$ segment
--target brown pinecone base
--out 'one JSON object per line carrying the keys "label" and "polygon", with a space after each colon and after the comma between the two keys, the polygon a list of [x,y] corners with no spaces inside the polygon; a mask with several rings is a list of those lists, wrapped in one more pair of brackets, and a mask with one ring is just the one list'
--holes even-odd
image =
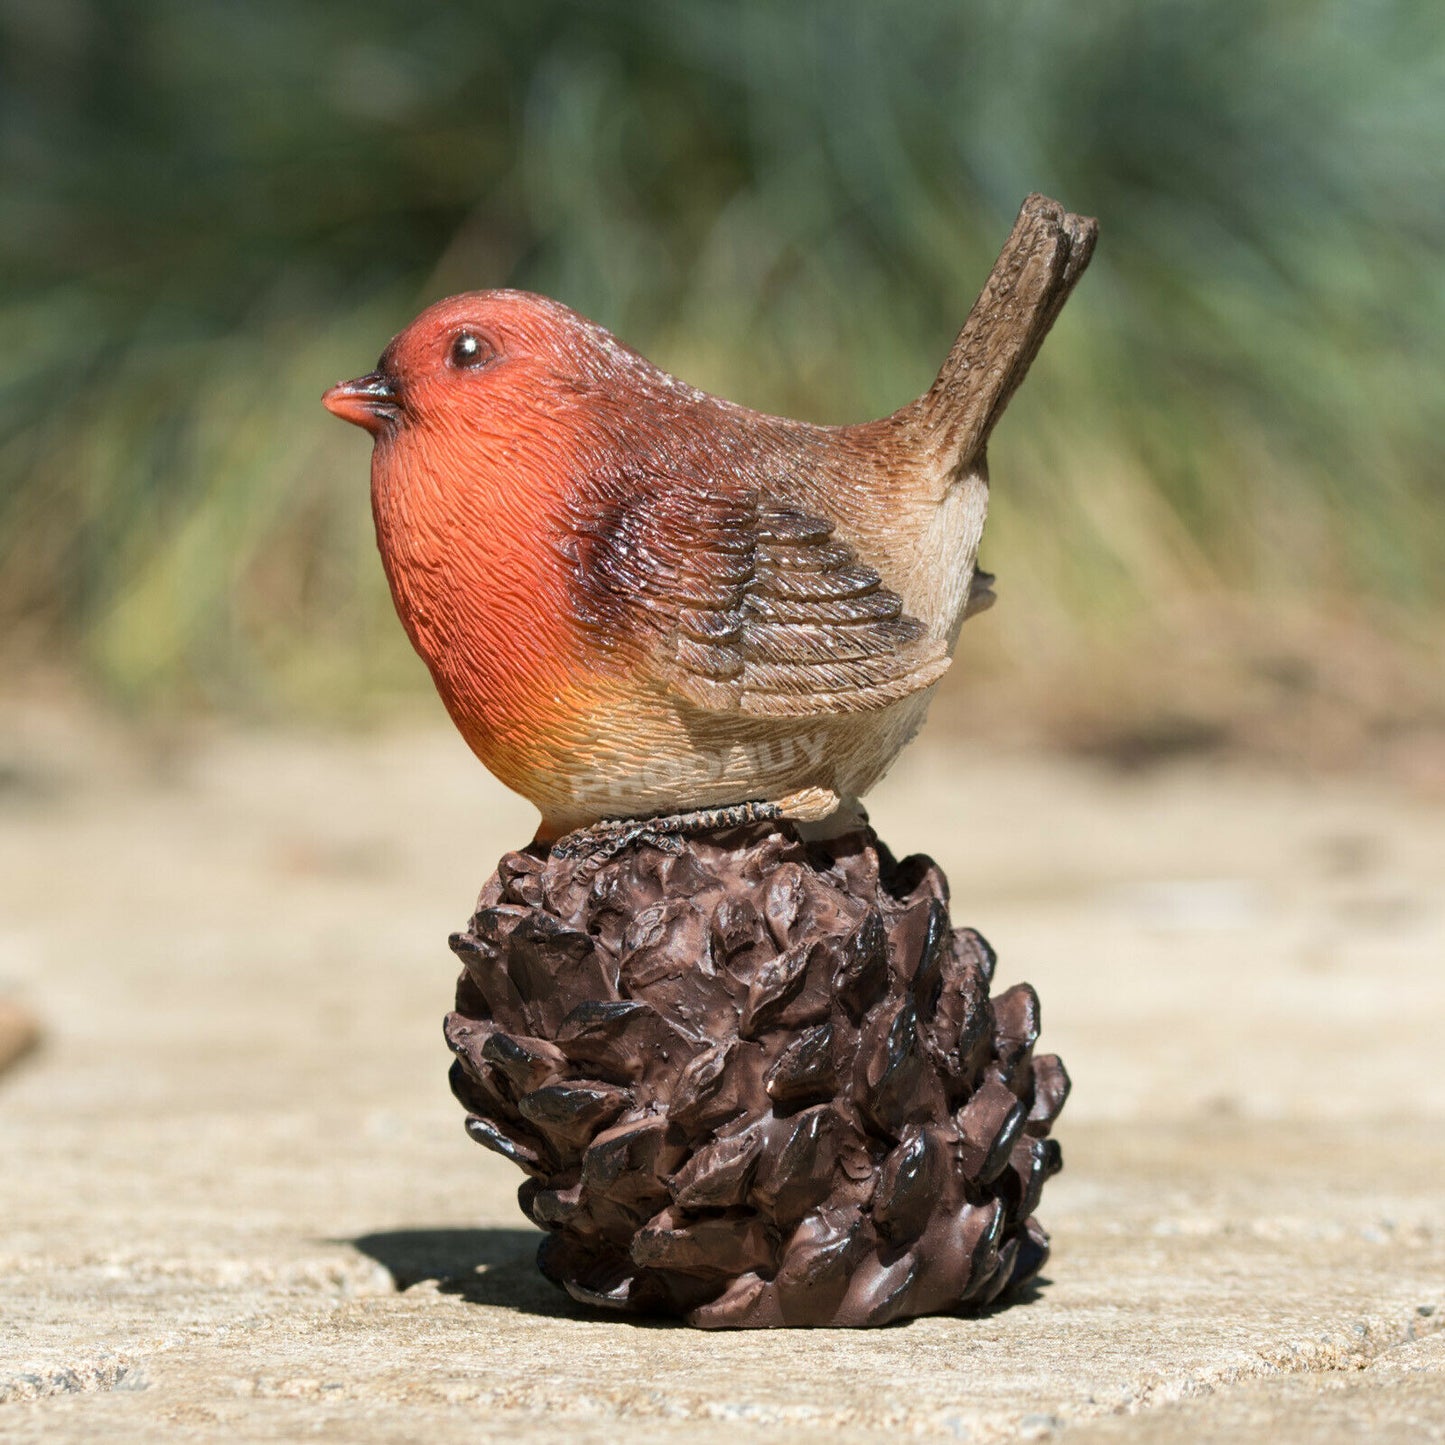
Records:
{"label": "brown pinecone base", "polygon": [[987,1304],[1034,1277],[1047,1257],[1047,1237],[1032,1216],[1045,1180],[1061,1166],[1058,1145],[1046,1137],[1069,1089],[1058,1058],[1031,1054],[1039,1029],[1038,997],[1024,984],[989,999],[994,954],[972,929],[949,927],[946,879],[927,857],[895,861],[870,829],[808,845],[785,823],[688,837],[677,857],[637,844],[601,864],[553,859],[536,849],[507,855],[484,890],[469,929],[451,940],[465,967],[444,1031],[456,1057],[450,1078],[473,1137],[519,1164],[530,1176],[518,1191],[523,1210],[549,1233],[538,1254],[542,1272],[582,1302],[635,1312],[680,1315],[697,1327],[859,1326]]}

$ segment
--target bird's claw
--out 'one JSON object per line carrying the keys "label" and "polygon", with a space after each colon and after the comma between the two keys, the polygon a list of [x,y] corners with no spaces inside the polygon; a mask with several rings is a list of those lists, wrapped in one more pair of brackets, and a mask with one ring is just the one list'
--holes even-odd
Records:
{"label": "bird's claw", "polygon": [[691,831],[732,827],[774,819],[782,815],[780,805],[769,801],[757,800],[721,807],[657,817],[600,822],[577,830],[558,840],[552,847],[552,856],[566,860],[586,858],[596,867],[633,844],[646,844],[674,857],[683,851],[682,836]]}
{"label": "bird's claw", "polygon": [[607,861],[626,848],[636,845],[650,845],[667,854],[675,856],[683,851],[682,839],[674,833],[663,831],[644,821],[615,825],[596,825],[578,830],[557,841],[551,849],[553,857],[568,861],[586,859],[595,866]]}

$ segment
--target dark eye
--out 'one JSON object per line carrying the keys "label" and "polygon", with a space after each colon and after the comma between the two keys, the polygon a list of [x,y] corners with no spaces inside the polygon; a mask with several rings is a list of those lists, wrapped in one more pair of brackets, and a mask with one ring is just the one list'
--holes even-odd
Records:
{"label": "dark eye", "polygon": [[474,369],[485,365],[494,358],[495,352],[488,342],[474,332],[462,330],[453,339],[449,353],[449,363],[456,368]]}

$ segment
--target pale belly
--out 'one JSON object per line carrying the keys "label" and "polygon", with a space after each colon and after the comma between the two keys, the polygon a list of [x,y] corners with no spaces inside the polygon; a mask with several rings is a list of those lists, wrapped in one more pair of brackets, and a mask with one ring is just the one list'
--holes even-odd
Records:
{"label": "pale belly", "polygon": [[887,707],[867,712],[785,719],[702,713],[686,707],[625,705],[592,715],[585,733],[555,756],[524,790],[544,812],[544,831],[560,833],[602,820],[679,813],[752,801],[778,802],[807,789],[834,794],[845,807],[863,795],[877,782],[922,723],[932,693],[930,689]]}

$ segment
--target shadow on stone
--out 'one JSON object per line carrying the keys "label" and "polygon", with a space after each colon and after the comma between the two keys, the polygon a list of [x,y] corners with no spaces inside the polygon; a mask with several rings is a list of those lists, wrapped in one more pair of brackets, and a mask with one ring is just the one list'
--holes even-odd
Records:
{"label": "shadow on stone", "polygon": [[536,1251],[544,1235],[538,1230],[505,1228],[459,1229],[401,1229],[364,1235],[344,1241],[383,1266],[391,1276],[399,1293],[423,1281],[435,1281],[440,1292],[455,1295],[471,1303],[490,1305],[538,1315],[567,1316],[579,1311],[537,1272]]}
{"label": "shadow on stone", "polygon": [[[437,1228],[379,1232],[342,1240],[378,1263],[390,1274],[398,1293],[424,1282],[435,1281],[440,1293],[456,1296],[471,1304],[492,1306],[545,1317],[603,1320],[636,1328],[677,1328],[679,1322],[590,1309],[571,1300],[538,1273],[535,1252],[546,1235],[537,1230],[502,1228],[466,1229]],[[959,1313],[964,1318],[987,1319],[1008,1309],[1015,1311],[1040,1302],[1051,1280],[1041,1275],[1003,1301]],[[884,1328],[905,1327],[912,1321],[901,1318]]]}
{"label": "shadow on stone", "polygon": [[1047,1292],[1054,1282],[1049,1276],[1040,1274],[1002,1299],[996,1300],[978,1309],[959,1311],[960,1318],[988,1319],[1007,1313],[1012,1315],[1047,1300]]}

